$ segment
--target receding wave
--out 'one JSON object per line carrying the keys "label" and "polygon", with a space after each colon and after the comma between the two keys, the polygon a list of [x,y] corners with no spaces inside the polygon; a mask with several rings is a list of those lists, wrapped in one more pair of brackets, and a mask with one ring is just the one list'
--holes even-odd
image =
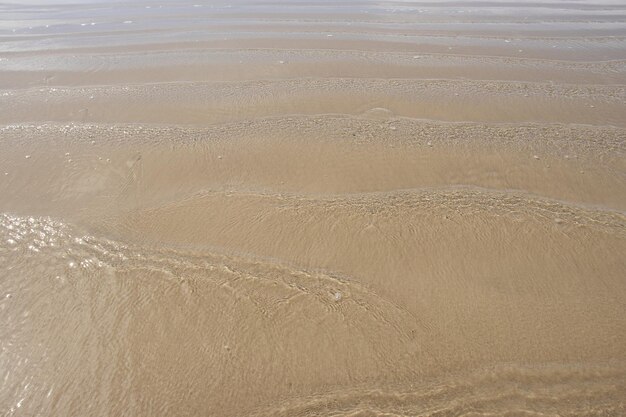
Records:
{"label": "receding wave", "polygon": [[7,417],[202,416],[536,416],[626,416],[626,34],[626,7],[620,0],[514,2],[509,0],[422,2],[199,0],[186,4],[176,1],[8,0],[0,5],[0,338],[0,414]]}

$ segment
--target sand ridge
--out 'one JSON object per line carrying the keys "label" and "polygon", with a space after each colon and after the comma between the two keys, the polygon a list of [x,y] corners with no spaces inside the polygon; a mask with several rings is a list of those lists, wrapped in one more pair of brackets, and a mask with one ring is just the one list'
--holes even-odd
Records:
{"label": "sand ridge", "polygon": [[617,0],[556,1],[344,2],[239,0],[232,2],[56,2],[13,0],[0,5],[0,306],[4,319],[0,332],[0,407],[6,416],[444,416],[618,416],[626,413],[626,257],[626,7]]}

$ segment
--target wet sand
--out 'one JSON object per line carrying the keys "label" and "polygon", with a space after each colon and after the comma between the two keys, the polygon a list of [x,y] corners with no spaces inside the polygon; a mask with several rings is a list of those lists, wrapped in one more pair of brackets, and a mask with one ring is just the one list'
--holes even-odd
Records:
{"label": "wet sand", "polygon": [[12,0],[0,5],[0,312],[0,409],[5,416],[458,416],[620,416],[626,414],[626,25],[626,7],[618,1],[448,2],[164,2],[49,4]]}

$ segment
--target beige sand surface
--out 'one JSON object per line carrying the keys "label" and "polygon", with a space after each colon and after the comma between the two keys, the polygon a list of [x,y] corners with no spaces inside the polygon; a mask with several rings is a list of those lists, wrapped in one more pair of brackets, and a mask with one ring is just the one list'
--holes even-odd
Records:
{"label": "beige sand surface", "polygon": [[58,4],[14,0],[0,4],[0,314],[0,416],[626,416],[626,7],[618,1],[356,2],[158,2]]}

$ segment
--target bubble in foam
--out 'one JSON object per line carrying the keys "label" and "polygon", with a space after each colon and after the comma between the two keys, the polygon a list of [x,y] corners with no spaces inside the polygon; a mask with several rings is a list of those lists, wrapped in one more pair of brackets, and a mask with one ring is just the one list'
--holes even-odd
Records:
{"label": "bubble in foam", "polygon": [[363,117],[375,120],[385,120],[394,117],[394,113],[389,109],[380,107],[370,109],[362,114]]}

